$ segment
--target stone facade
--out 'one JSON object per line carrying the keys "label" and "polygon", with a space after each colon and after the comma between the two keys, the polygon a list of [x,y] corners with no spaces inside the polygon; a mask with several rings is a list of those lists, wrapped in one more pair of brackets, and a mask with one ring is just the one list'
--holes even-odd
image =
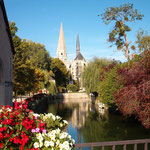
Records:
{"label": "stone facade", "polygon": [[58,44],[57,49],[57,58],[58,58],[63,62],[64,62],[65,65],[68,66],[67,57],[67,51],[65,43],[64,35],[63,31],[62,22],[61,24],[60,31]]}
{"label": "stone facade", "polygon": [[75,59],[70,62],[72,63],[68,63],[67,58],[67,53],[64,37],[62,25],[62,24],[61,22],[60,32],[58,44],[57,51],[57,58],[58,58],[63,61],[69,71],[71,72],[72,78],[74,80],[80,81],[79,82],[81,90],[82,88],[83,90],[82,79],[82,73],[84,69],[84,68],[87,64],[87,62],[81,53],[80,50],[79,34],[77,34],[76,49],[76,57]]}
{"label": "stone facade", "polygon": [[71,74],[73,79],[78,81],[81,89],[83,89],[82,78],[82,73],[84,69],[85,65],[86,67],[88,63],[87,62],[83,56],[80,51],[80,50],[79,35],[80,34],[77,34],[76,49],[76,57],[71,63]]}
{"label": "stone facade", "polygon": [[12,63],[14,50],[13,45],[9,28],[9,26],[7,18],[5,9],[3,0],[0,0],[0,105],[12,105],[12,68]]}

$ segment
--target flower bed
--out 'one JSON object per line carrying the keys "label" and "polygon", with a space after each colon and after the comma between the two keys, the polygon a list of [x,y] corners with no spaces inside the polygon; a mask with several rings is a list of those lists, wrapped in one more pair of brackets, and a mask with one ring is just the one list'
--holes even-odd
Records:
{"label": "flower bed", "polygon": [[72,148],[74,143],[74,141],[68,133],[62,131],[62,129],[67,123],[67,121],[63,120],[62,119],[62,118],[58,116],[54,116],[54,115],[50,113],[48,114],[36,114],[31,111],[31,110],[27,109],[27,105],[28,103],[29,102],[26,101],[19,103],[16,102],[14,108],[9,106],[3,106],[0,110],[0,149],[8,150],[39,150],[37,149],[46,150],[68,150]]}

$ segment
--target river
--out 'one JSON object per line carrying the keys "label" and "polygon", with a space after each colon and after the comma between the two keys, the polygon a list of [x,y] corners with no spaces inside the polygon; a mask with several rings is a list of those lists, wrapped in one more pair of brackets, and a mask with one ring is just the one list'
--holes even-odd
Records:
{"label": "river", "polygon": [[[141,124],[136,121],[132,119],[127,119],[118,114],[112,114],[107,111],[103,110],[104,109],[95,108],[95,105],[91,103],[77,103],[73,102],[75,103],[59,103],[51,104],[49,105],[48,112],[50,112],[56,115],[58,115],[62,117],[68,121],[68,125],[65,130],[71,135],[73,139],[75,139],[76,143],[100,142],[105,141],[111,141],[139,139],[146,139],[150,138],[150,131],[145,129],[141,125]],[[137,149],[142,150],[142,146]],[[88,147],[84,149],[88,150]],[[122,148],[118,148],[118,150],[120,149]],[[109,148],[106,149],[109,150]],[[130,146],[129,149],[131,148]]]}

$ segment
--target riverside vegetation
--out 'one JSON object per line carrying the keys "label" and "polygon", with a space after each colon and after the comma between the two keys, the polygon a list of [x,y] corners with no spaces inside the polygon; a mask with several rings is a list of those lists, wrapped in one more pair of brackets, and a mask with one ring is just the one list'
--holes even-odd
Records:
{"label": "riverside vegetation", "polygon": [[105,23],[105,24],[114,23],[113,30],[109,33],[109,37],[108,41],[116,46],[118,50],[122,50],[125,55],[127,59],[127,62],[122,63],[118,61],[105,59],[94,58],[88,65],[85,69],[82,76],[83,80],[83,84],[88,94],[89,93],[97,93],[98,96],[97,99],[105,104],[110,108],[113,108],[114,110],[118,110],[125,116],[133,116],[140,121],[145,128],[150,129],[150,36],[144,31],[140,29],[137,35],[137,41],[135,41],[135,45],[131,45],[127,40],[127,32],[131,31],[131,29],[127,23],[137,20],[142,20],[143,15],[139,13],[136,9],[133,9],[133,4],[125,4],[118,7],[113,7],[107,8],[104,14],[100,15]]}

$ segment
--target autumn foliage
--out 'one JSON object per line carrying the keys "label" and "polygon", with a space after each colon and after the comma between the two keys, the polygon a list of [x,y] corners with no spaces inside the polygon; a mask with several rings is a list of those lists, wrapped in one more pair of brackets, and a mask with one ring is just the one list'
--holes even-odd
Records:
{"label": "autumn foliage", "polygon": [[116,102],[119,109],[123,114],[128,116],[135,115],[142,123],[146,128],[150,128],[150,51],[146,51],[141,55],[141,59],[138,61],[132,63],[129,67],[125,67],[121,69],[118,70],[118,74],[120,74],[124,83],[124,87],[119,90],[115,92]]}

